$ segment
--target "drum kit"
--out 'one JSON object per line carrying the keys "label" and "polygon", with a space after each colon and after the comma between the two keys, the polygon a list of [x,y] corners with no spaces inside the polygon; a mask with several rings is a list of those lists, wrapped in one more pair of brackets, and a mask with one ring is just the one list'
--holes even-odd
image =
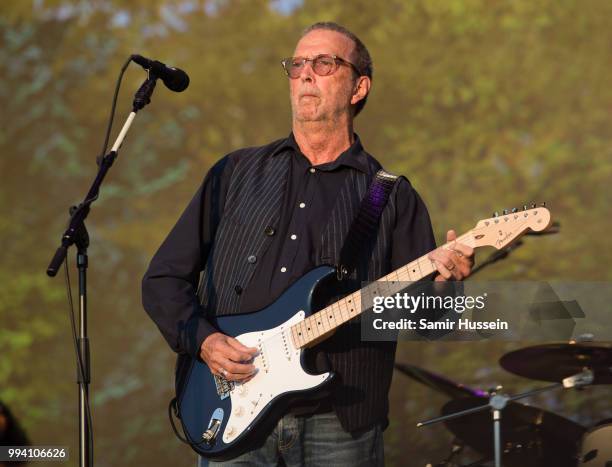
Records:
{"label": "drum kit", "polygon": [[516,401],[535,394],[560,388],[581,388],[586,386],[612,384],[612,342],[587,342],[571,341],[567,343],[555,343],[532,346],[509,352],[500,358],[500,365],[509,372],[530,379],[555,383],[535,390],[512,396],[502,394],[500,388],[487,392],[468,387],[416,366],[397,363],[395,369],[430,388],[453,398],[441,408],[441,416],[418,424],[419,427],[441,422],[456,437],[449,457],[440,463],[428,465],[439,467],[460,467],[454,459],[464,446],[468,446],[483,456],[477,461],[461,467],[507,466],[512,467],[612,467],[612,420],[604,420],[589,429],[573,421],[546,410]]}

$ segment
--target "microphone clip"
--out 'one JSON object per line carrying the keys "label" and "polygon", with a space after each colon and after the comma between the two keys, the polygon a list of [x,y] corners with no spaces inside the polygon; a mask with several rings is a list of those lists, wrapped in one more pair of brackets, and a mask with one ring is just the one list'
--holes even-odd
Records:
{"label": "microphone clip", "polygon": [[143,83],[135,94],[133,102],[133,112],[137,112],[143,108],[151,102],[151,97],[156,85],[157,75],[148,73],[147,79]]}

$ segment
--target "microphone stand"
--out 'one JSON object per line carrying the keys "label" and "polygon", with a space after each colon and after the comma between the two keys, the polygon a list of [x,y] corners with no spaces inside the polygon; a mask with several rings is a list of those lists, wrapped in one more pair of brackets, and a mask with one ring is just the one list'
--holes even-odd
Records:
{"label": "microphone stand", "polygon": [[86,273],[88,265],[87,249],[89,245],[89,237],[85,224],[85,220],[89,213],[91,204],[98,198],[100,188],[105,177],[117,157],[119,149],[138,111],[149,103],[156,84],[157,76],[149,72],[146,79],[135,94],[132,111],[127,118],[110,152],[97,160],[99,170],[83,202],[70,208],[70,218],[69,225],[61,239],[61,245],[57,250],[47,269],[47,276],[54,277],[67,256],[68,248],[74,244],[77,248],[77,255],[76,262],[79,273],[79,334],[77,340],[77,370],[79,426],[79,467],[89,467],[93,465],[91,430],[88,420],[90,372],[90,351],[87,330],[87,277]]}
{"label": "microphone stand", "polygon": [[[503,394],[493,393],[490,394],[488,403],[481,406],[465,410],[452,414],[431,419],[417,424],[417,428],[456,418],[489,409],[491,408],[494,428],[494,441],[495,463],[495,467],[501,467],[501,414],[508,402],[524,398],[542,392],[562,387],[580,387],[592,382],[592,373],[584,372],[566,379],[566,381],[576,377],[579,380],[569,383],[565,382],[551,385],[511,397]],[[515,250],[523,245],[523,241],[519,240],[504,248],[495,251],[491,254],[482,262],[472,269],[470,277],[490,265],[498,261],[505,259]],[[554,222],[549,229],[542,232],[530,232],[526,235],[546,235],[559,233],[560,229],[560,223]]]}
{"label": "microphone stand", "polygon": [[489,402],[480,406],[464,410],[451,414],[430,419],[426,421],[417,423],[418,428],[444,421],[450,420],[482,411],[490,409],[492,413],[494,437],[494,449],[495,467],[501,467],[501,420],[502,412],[508,403],[540,393],[559,388],[580,388],[592,384],[594,379],[593,371],[589,369],[585,369],[580,373],[567,377],[563,381],[512,396],[496,392],[492,392],[489,397]]}

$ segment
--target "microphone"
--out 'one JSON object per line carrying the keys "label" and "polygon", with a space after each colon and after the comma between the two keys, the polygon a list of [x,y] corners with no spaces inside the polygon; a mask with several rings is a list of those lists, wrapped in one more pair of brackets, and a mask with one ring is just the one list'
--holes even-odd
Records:
{"label": "microphone", "polygon": [[130,59],[153,74],[155,78],[160,78],[168,89],[177,92],[182,92],[189,86],[189,76],[182,70],[177,68],[169,67],[162,62],[151,60],[140,55],[133,54]]}

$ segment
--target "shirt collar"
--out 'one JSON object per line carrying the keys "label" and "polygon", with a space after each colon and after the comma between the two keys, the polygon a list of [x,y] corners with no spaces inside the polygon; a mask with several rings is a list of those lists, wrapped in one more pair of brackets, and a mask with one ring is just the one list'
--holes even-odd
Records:
{"label": "shirt collar", "polygon": [[[337,157],[334,161],[316,166],[318,169],[326,171],[333,170],[342,165],[356,169],[365,173],[369,173],[369,167],[367,155],[361,143],[359,136],[355,132],[353,144],[346,150]],[[284,152],[289,149],[301,155],[301,151],[296,141],[292,132],[276,149],[271,156],[275,156]]]}

